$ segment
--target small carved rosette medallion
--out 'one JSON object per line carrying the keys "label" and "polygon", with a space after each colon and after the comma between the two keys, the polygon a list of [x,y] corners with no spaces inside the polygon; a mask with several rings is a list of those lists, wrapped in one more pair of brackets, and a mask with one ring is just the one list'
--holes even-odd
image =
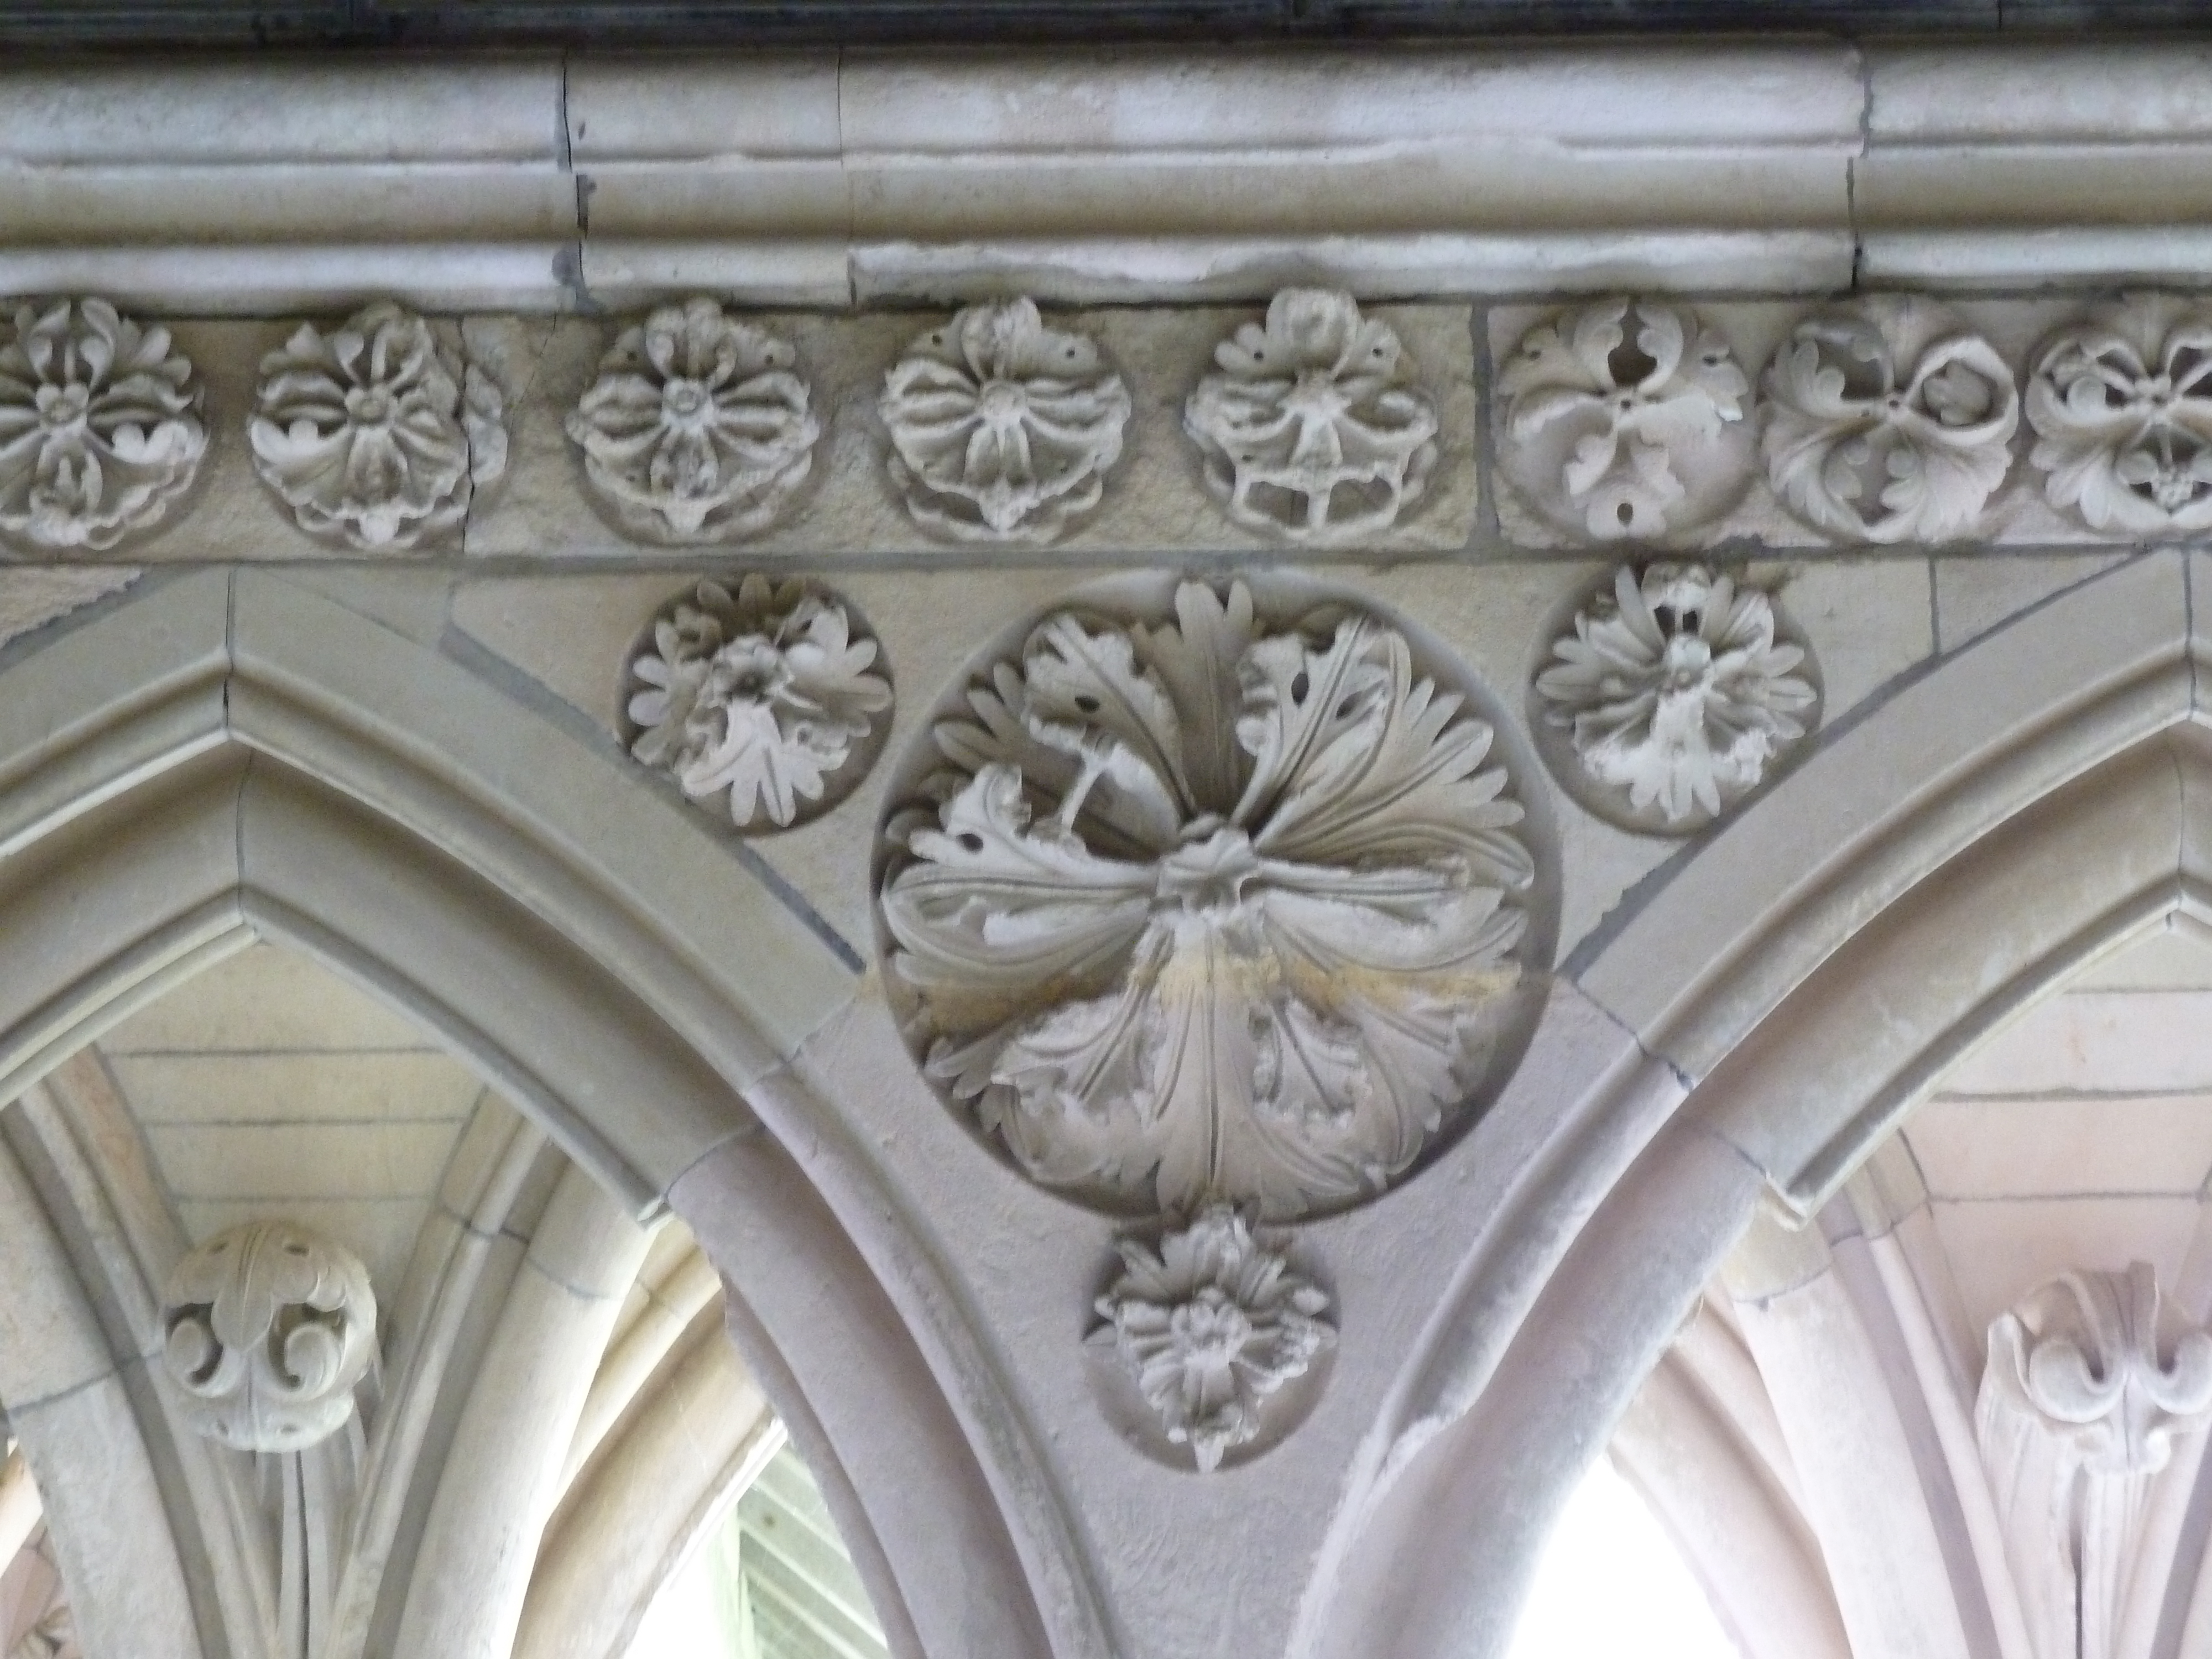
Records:
{"label": "small carved rosette medallion", "polygon": [[2039,352],[2029,377],[2026,411],[2038,438],[2030,459],[2045,474],[2046,495],[2053,507],[2074,508],[2092,528],[2148,535],[2199,532],[2212,526],[2212,305],[2163,295],[2139,295],[2100,312],[2093,319],[2063,331]]}
{"label": "small carved rosette medallion", "polygon": [[1662,539],[1710,522],[1741,497],[1756,468],[1755,435],[1745,416],[1750,385],[1724,337],[1686,308],[1617,297],[1570,312],[1530,331],[1499,371],[1497,388],[1502,408],[1502,465],[1524,499],[1560,529],[1599,539]]}
{"label": "small carved rosette medallion", "polygon": [[777,520],[808,476],[819,430],[792,345],[757,325],[726,316],[714,300],[702,297],[659,308],[620,335],[566,424],[569,437],[583,450],[587,483],[627,531],[648,541],[678,545],[735,541],[760,533]]}
{"label": "small carved rosette medallion", "polygon": [[1789,635],[1771,596],[1698,565],[1661,562],[1641,573],[1626,565],[1577,611],[1532,687],[1531,714],[1540,747],[1565,787],[1596,814],[1627,829],[1684,835],[1705,826],[1754,791],[1816,724],[1820,694],[1807,646]]}
{"label": "small carved rosette medallion", "polygon": [[1335,1344],[1336,1333],[1324,1320],[1329,1297],[1293,1267],[1285,1254],[1255,1238],[1250,1218],[1230,1205],[1213,1205],[1184,1225],[1169,1227],[1156,1243],[1130,1237],[1117,1243],[1122,1270],[1095,1306],[1102,1321],[1087,1340],[1134,1384],[1170,1445],[1187,1448],[1200,1472],[1212,1472],[1229,1453],[1259,1438],[1281,1401],[1283,1389],[1301,1377]]}
{"label": "small carved rosette medallion", "polygon": [[406,551],[435,543],[458,531],[476,489],[503,475],[508,453],[501,392],[491,376],[465,358],[454,325],[431,322],[389,301],[379,301],[327,335],[304,324],[282,349],[264,357],[256,409],[247,428],[257,471],[306,532],[368,551]]}
{"label": "small carved rosette medallion", "polygon": [[36,552],[104,551],[156,525],[191,486],[207,446],[201,388],[164,327],[141,327],[101,300],[25,304],[15,313],[14,337],[0,349],[0,538]]}
{"label": "small carved rosette medallion", "polygon": [[2012,371],[1988,341],[1966,329],[1951,313],[1923,299],[1874,299],[1805,319],[1792,331],[1765,371],[1766,418],[1762,444],[1772,489],[1803,520],[1835,538],[1881,544],[1936,540],[1968,532],[2012,465],[2010,441],[2020,422],[2020,401]]}
{"label": "small carved rosette medallion", "polygon": [[1386,532],[1424,494],[1437,459],[1438,413],[1394,328],[1365,316],[1348,293],[1290,289],[1274,296],[1263,325],[1246,325],[1216,349],[1217,370],[1204,378],[1184,407],[1184,429],[1202,452],[1206,486],[1234,522],[1271,538],[1318,544],[1337,544]]}
{"label": "small carved rosette medallion", "polygon": [[240,1449],[259,1452],[297,1452],[343,1430],[356,1409],[355,1391],[376,1358],[376,1303],[366,1268],[349,1250],[304,1228],[284,1221],[258,1221],[232,1228],[207,1241],[183,1259],[172,1273],[164,1294],[164,1370],[191,1425],[203,1435]]}
{"label": "small carved rosette medallion", "polygon": [[924,528],[958,541],[1048,544],[1100,504],[1106,473],[1120,457],[1132,404],[1121,376],[1105,366],[1093,341],[1044,326],[1035,303],[1025,298],[963,308],[947,324],[918,337],[888,373],[878,406],[894,448],[890,469],[913,518]]}
{"label": "small carved rosette medallion", "polygon": [[722,799],[730,822],[741,830],[788,827],[834,805],[855,785],[876,752],[893,698],[889,682],[877,672],[878,643],[857,634],[847,604],[819,586],[795,579],[775,584],[757,574],[744,576],[735,592],[705,580],[664,609],[628,665],[627,743],[635,759],[671,778],[695,801]]}
{"label": "small carved rosette medallion", "polygon": [[896,813],[888,827],[882,898],[889,983],[927,1074],[1034,1179],[1114,1212],[1185,1212],[1225,1200],[1280,1220],[1353,1204],[1386,1188],[1482,1087],[1500,1042],[1526,1026],[1522,987],[1535,861],[1518,830],[1524,815],[1492,753],[1493,727],[1417,666],[1407,637],[1378,616],[1347,603],[1262,616],[1246,586],[1182,583],[1169,616],[1068,608],[1045,617],[1015,655],[991,663],[933,739],[944,764],[920,787],[929,805]]}

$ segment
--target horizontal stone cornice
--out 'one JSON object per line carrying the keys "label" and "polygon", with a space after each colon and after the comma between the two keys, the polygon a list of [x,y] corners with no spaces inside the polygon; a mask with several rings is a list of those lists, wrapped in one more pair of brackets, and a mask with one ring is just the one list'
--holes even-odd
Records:
{"label": "horizontal stone cornice", "polygon": [[806,51],[673,56],[505,52],[470,58],[27,63],[0,73],[0,292],[102,291],[149,310],[256,313],[337,305],[387,291],[437,309],[621,307],[665,289],[708,288],[748,301],[833,307],[1024,288],[1046,300],[1255,299],[1289,280],[1328,280],[1371,295],[1535,293],[1621,286],[1813,294],[1866,280],[1997,288],[2064,280],[2190,280],[2212,263],[2212,46],[1878,46],[1804,42],[1366,50]]}

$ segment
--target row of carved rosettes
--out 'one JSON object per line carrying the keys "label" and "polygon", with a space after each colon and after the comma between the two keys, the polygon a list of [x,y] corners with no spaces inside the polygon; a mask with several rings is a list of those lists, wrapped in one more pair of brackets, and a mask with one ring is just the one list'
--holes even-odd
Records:
{"label": "row of carved rosettes", "polygon": [[[308,323],[264,360],[248,434],[258,474],[309,534],[366,552],[437,546],[460,526],[475,490],[504,473],[509,441],[504,393],[458,325],[380,301],[327,332]],[[1188,397],[1182,421],[1213,497],[1234,523],[1292,544],[1340,544],[1387,531],[1424,492],[1437,457],[1437,410],[1394,331],[1340,293],[1289,289],[1216,349],[1214,368]],[[884,374],[878,406],[890,440],[886,468],[915,524],[956,542],[1038,546],[1058,539],[1100,506],[1133,407],[1124,380],[1089,337],[1048,327],[1030,300],[974,304],[914,338]],[[660,545],[730,544],[763,533],[785,517],[810,472],[823,427],[793,346],[770,330],[701,297],[659,307],[620,332],[564,423],[597,501],[629,536]],[[167,329],[135,324],[100,299],[24,304],[0,357],[0,538],[34,552],[105,551],[160,524],[189,493],[208,447],[202,386]]]}
{"label": "row of carved rosettes", "polygon": [[1533,326],[1504,359],[1495,386],[1499,468],[1522,500],[1556,528],[1578,538],[1677,543],[1729,514],[1761,471],[1775,498],[1807,526],[1839,542],[1890,544],[1965,538],[1985,529],[1985,507],[2013,468],[2023,410],[2033,439],[2027,452],[2049,506],[2100,534],[2130,537],[2186,533],[2212,526],[2212,307],[2201,299],[2147,292],[2066,321],[2015,365],[1952,310],[1923,297],[1876,296],[1808,314],[1791,325],[1754,382],[1721,328],[1699,309],[1665,300],[1613,298],[1574,307]]}
{"label": "row of carved rosettes", "polygon": [[[1139,596],[1109,586],[1039,616],[1017,641],[987,650],[902,764],[881,833],[879,902],[886,990],[922,1075],[960,1121],[1028,1180],[1138,1224],[1095,1336],[1176,1442],[1206,1468],[1261,1436],[1269,1402],[1328,1346],[1325,1296],[1259,1231],[1370,1201],[1469,1121],[1510,1073],[1535,1012],[1531,988],[1547,960],[1550,845],[1530,833],[1519,737],[1468,670],[1356,599],[1307,586],[1188,580]],[[1713,820],[1753,790],[1816,724],[1819,687],[1808,653],[1766,592],[1698,565],[1622,567],[1571,613],[1527,690],[1535,744],[1570,793],[1632,827],[1682,832]],[[741,830],[788,826],[854,789],[880,746],[894,697],[879,647],[845,599],[815,580],[695,581],[671,598],[627,662],[626,736],[632,756]]]}

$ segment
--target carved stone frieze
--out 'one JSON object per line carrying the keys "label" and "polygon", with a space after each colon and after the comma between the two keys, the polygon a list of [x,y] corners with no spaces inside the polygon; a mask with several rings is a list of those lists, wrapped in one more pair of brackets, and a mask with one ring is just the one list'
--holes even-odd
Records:
{"label": "carved stone frieze", "polygon": [[1659,562],[1641,572],[1620,566],[1608,586],[1583,603],[1534,681],[1532,709],[1540,744],[1566,787],[1601,815],[1629,829],[1686,835],[1710,823],[1753,791],[1817,722],[1818,690],[1803,643],[1782,635],[1776,603],[1769,594],[1701,565]]}
{"label": "carved stone frieze", "polygon": [[1395,330],[1379,319],[1364,317],[1352,296],[1340,292],[1292,289],[1274,296],[1263,325],[1246,325],[1215,350],[1216,372],[1205,376],[1184,407],[1184,429],[1202,452],[1207,487],[1237,524],[1273,538],[1316,544],[1340,543],[1385,532],[1423,495],[1437,458],[1438,416]]}
{"label": "carved stone frieze", "polygon": [[727,316],[714,299],[700,297],[659,307],[621,333],[602,362],[600,374],[567,418],[567,432],[584,453],[586,480],[626,530],[647,540],[678,545],[735,540],[757,534],[778,519],[808,475],[819,430],[792,346],[757,325]]}
{"label": "carved stone frieze", "polygon": [[1493,727],[1417,666],[1406,635],[1360,606],[1337,603],[1262,615],[1247,586],[1182,583],[1170,616],[1070,608],[1044,617],[1016,653],[990,664],[932,738],[945,764],[921,785],[931,805],[893,817],[881,896],[890,981],[926,1073],[1035,1179],[1110,1210],[1178,1211],[1225,1199],[1285,1218],[1356,1202],[1388,1185],[1480,1087],[1502,1032],[1517,1027],[1528,901],[1536,866],[1505,771],[1492,759]]}
{"label": "carved stone frieze", "polygon": [[1170,1445],[1188,1448],[1200,1473],[1216,1470],[1226,1454],[1256,1439],[1285,1387],[1300,1378],[1335,1341],[1335,1331],[1323,1320],[1330,1298],[1280,1252],[1255,1239],[1249,1218],[1229,1204],[1209,1205],[1185,1225],[1170,1226],[1155,1244],[1131,1237],[1117,1243],[1123,1270],[1095,1305],[1102,1322],[1087,1340],[1111,1357],[1139,1391]]}
{"label": "carved stone frieze", "polygon": [[375,1362],[377,1306],[366,1267],[345,1248],[288,1221],[245,1223],[209,1239],[177,1264],[165,1288],[163,1365],[186,1419],[198,1432],[234,1448],[257,1452],[296,1452],[340,1431],[356,1411],[354,1391]]}
{"label": "carved stone frieze", "polygon": [[1968,532],[2008,470],[2021,405],[2013,371],[1988,341],[1968,330],[1948,310],[1923,299],[1881,297],[1806,318],[1794,328],[1765,370],[1763,449],[1774,492],[1809,524],[1835,537],[1882,544],[1940,539]]}
{"label": "carved stone frieze", "polygon": [[688,797],[703,801],[723,797],[731,823],[743,830],[762,817],[781,829],[827,809],[849,792],[873,753],[893,697],[890,683],[876,672],[879,645],[855,630],[848,605],[818,585],[794,579],[777,584],[755,573],[744,577],[736,591],[704,580],[665,607],[629,662],[628,744],[637,760],[672,778]]}
{"label": "carved stone frieze", "polygon": [[2124,1273],[2075,1272],[2041,1287],[1990,1327],[1988,1361],[1977,1403],[1976,1430],[2036,1659],[2116,1659],[2120,1621],[2135,1571],[2149,1484],[2166,1468],[2175,1439],[2212,1423],[2212,1336],[2165,1309],[2152,1268],[2138,1261]]}
{"label": "carved stone frieze", "polygon": [[1121,376],[1104,363],[1095,343],[1083,336],[1047,328],[1032,301],[1024,299],[967,307],[946,324],[919,336],[888,372],[879,405],[894,449],[890,470],[917,523],[958,541],[1049,543],[1098,506],[1106,473],[1120,457],[1132,402]]}
{"label": "carved stone frieze", "polygon": [[1525,499],[1560,528],[1602,540],[1660,538],[1711,521],[1741,496],[1756,466],[1754,432],[1745,417],[1750,385],[1723,335],[1686,307],[1617,297],[1583,307],[1531,329],[1498,371],[1497,392],[1503,404],[1501,461]]}
{"label": "carved stone frieze", "polygon": [[367,550],[408,551],[458,528],[476,488],[502,474],[508,457],[502,394],[494,379],[465,356],[452,325],[436,324],[388,301],[378,301],[327,334],[307,324],[261,362],[261,381],[248,433],[258,473],[307,531]]}
{"label": "carved stone frieze", "polygon": [[2039,351],[2029,378],[2026,411],[2039,440],[2030,453],[2052,506],[2074,508],[2091,527],[2146,534],[2199,531],[2212,526],[2212,306],[2172,295],[2147,293],[2100,309],[2093,319],[2063,331]]}
{"label": "carved stone frieze", "polygon": [[201,417],[203,394],[188,361],[174,349],[167,329],[134,323],[100,299],[23,304],[15,311],[13,337],[0,349],[0,537],[34,552],[105,551],[159,523],[191,486],[205,453],[208,434]]}

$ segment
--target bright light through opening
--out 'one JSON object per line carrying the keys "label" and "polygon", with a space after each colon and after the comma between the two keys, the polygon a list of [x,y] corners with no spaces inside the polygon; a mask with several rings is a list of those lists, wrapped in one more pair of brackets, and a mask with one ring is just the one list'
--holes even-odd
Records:
{"label": "bright light through opening", "polygon": [[1508,1659],[1606,1659],[1632,1653],[1638,1659],[1742,1659],[1685,1561],[1640,1495],[1613,1468],[1609,1459],[1601,1458],[1569,1501],[1545,1550]]}

